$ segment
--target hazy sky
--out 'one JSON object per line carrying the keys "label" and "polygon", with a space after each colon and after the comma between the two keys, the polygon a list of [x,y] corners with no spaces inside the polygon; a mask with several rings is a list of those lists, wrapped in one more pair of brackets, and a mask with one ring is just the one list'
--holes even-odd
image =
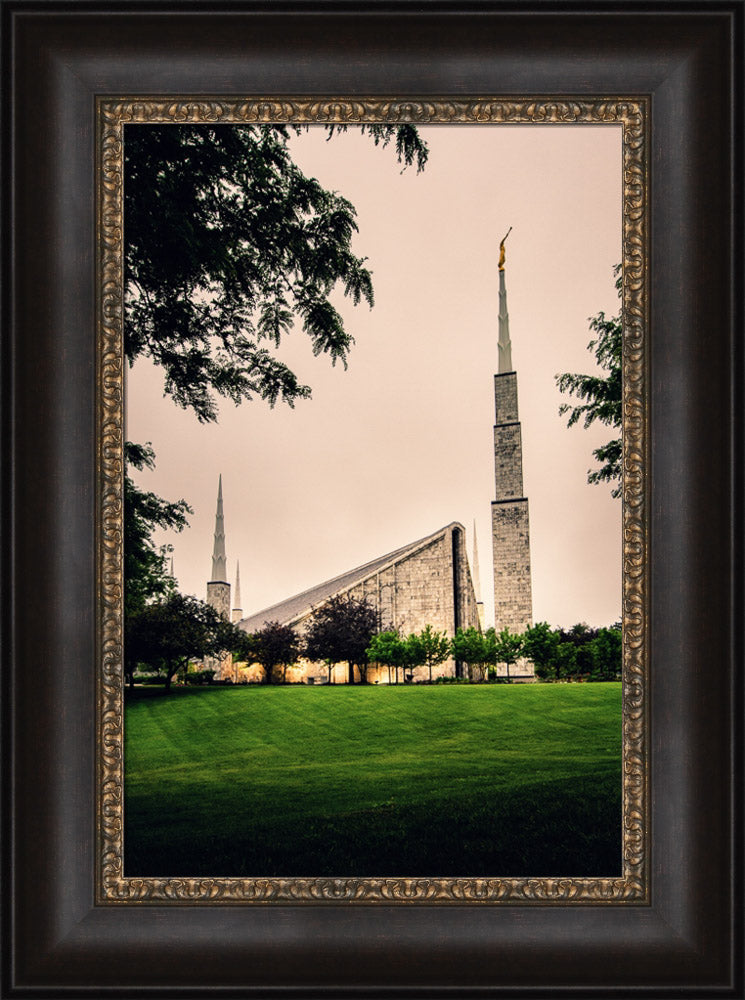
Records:
{"label": "hazy sky", "polygon": [[490,506],[495,495],[493,451],[493,375],[497,366],[498,243],[508,229],[506,276],[513,363],[517,372],[526,495],[529,499],[534,619],[557,625],[613,623],[621,613],[621,505],[606,486],[586,485],[592,449],[612,436],[609,428],[567,429],[554,377],[558,372],[594,370],[587,319],[600,310],[615,315],[619,307],[612,270],[621,257],[621,126],[476,125],[423,127],[431,152],[425,172],[401,171],[392,149],[382,150],[354,131],[327,141],[320,127],[292,141],[293,156],[304,171],[349,199],[357,208],[359,229],[353,246],[372,270],[376,306],[353,306],[340,295],[335,301],[355,339],[348,370],[312,356],[309,339],[298,329],[283,344],[281,355],[313,390],[313,397],[294,406],[221,402],[219,423],[205,426],[164,396],[161,372],[142,360],[128,374],[127,439],[154,444],[158,468],[137,476],[139,484],[169,499],[186,498],[195,511],[187,530],[158,537],[174,544],[174,570],[181,591],[204,598],[210,573],[218,474],[222,472],[228,568],[231,585],[240,560],[242,608],[248,615],[458,520],[466,526],[470,557],[475,519],[487,623],[494,622]]}

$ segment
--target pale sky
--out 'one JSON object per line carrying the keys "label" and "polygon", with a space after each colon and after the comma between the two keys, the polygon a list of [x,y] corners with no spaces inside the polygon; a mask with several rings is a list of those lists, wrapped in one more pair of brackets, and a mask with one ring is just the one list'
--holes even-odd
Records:
{"label": "pale sky", "polygon": [[350,200],[357,209],[359,230],[352,247],[372,271],[376,306],[354,306],[340,295],[334,300],[355,340],[347,370],[311,353],[309,337],[295,329],[280,352],[314,394],[295,406],[220,402],[219,423],[205,426],[164,396],[161,371],[140,360],[127,375],[126,438],[154,445],[157,468],[137,476],[140,485],[168,499],[186,498],[195,511],[186,530],[157,536],[174,544],[174,570],[180,590],[204,598],[210,573],[218,476],[222,472],[229,582],[234,585],[236,561],[240,562],[242,608],[247,616],[456,521],[465,525],[470,558],[475,520],[487,624],[494,623],[490,507],[495,495],[493,447],[494,404],[493,377],[497,364],[498,244],[508,229],[506,276],[513,363],[518,377],[525,495],[529,498],[534,620],[558,625],[609,625],[621,615],[621,502],[610,497],[610,487],[586,484],[592,449],[614,435],[607,427],[567,429],[554,376],[565,371],[593,372],[588,316],[619,312],[612,267],[621,259],[622,170],[620,125],[478,125],[422,127],[431,152],[424,172],[401,171],[392,149],[381,150],[356,131],[327,140],[319,127],[291,141],[298,166]]}

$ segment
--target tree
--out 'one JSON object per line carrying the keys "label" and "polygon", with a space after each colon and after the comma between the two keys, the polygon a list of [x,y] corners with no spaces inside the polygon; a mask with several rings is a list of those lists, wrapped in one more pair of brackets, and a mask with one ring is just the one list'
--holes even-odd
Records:
{"label": "tree", "polygon": [[481,631],[472,625],[466,629],[458,627],[452,640],[452,652],[455,659],[464,662],[477,671],[477,679],[483,682],[490,654]]}
{"label": "tree", "polygon": [[548,622],[539,622],[527,628],[523,634],[522,653],[534,666],[536,675],[540,678],[546,678],[553,675],[554,669],[554,661],[559,640],[558,634],[552,630]]}
{"label": "tree", "polygon": [[354,684],[354,667],[358,668],[362,682],[366,682],[366,673],[369,662],[367,651],[373,636],[380,629],[380,617],[376,608],[365,599],[357,599],[347,595],[336,595],[314,610],[305,637],[305,655],[312,660],[327,660],[333,663],[347,661],[349,683]]}
{"label": "tree", "polygon": [[255,634],[244,631],[236,626],[235,629],[235,640],[231,648],[233,663],[251,663],[258,662],[257,658],[258,644]]}
{"label": "tree", "polygon": [[407,670],[411,671],[409,677],[413,680],[414,672],[418,667],[423,666],[426,662],[426,650],[420,634],[415,633],[411,633],[403,640],[402,647],[402,665],[404,672],[404,683],[407,679]]}
{"label": "tree", "polygon": [[398,631],[390,629],[373,635],[366,651],[369,662],[376,663],[386,667],[388,671],[388,682],[391,683],[391,668],[395,669],[397,678],[398,666],[402,663],[404,658],[403,643]]}
{"label": "tree", "polygon": [[577,646],[570,641],[562,641],[557,644],[555,659],[555,665],[556,677],[560,679],[570,679],[576,675],[577,671]]}
{"label": "tree", "polygon": [[[200,421],[215,421],[218,395],[237,403],[258,396],[273,404],[280,398],[289,404],[311,393],[272,351],[297,322],[311,339],[313,350],[345,365],[353,341],[329,296],[337,286],[355,303],[374,304],[371,276],[364,259],[353,255],[350,242],[357,229],[355,206],[338,194],[324,189],[315,179],[306,177],[292,160],[288,140],[303,127],[271,125],[128,124],[124,147],[125,313],[125,355],[131,366],[138,357],[147,356],[164,369],[165,391],[180,406],[192,409]],[[412,125],[361,125],[377,146],[394,143],[398,162],[423,169],[429,151]],[[346,128],[331,125],[328,138]]]}
{"label": "tree", "polygon": [[585,623],[578,623],[568,629],[552,629],[544,622],[531,627],[524,635],[522,653],[535,664],[537,677],[545,680],[556,678],[567,680],[581,679],[595,681],[620,679],[622,666],[622,632],[620,622],[608,628],[592,628]]}
{"label": "tree", "polygon": [[[354,302],[374,303],[371,276],[364,259],[353,255],[350,241],[357,230],[355,209],[346,199],[304,176],[291,158],[288,142],[304,128],[269,125],[160,125],[128,124],[124,146],[125,317],[124,352],[130,367],[138,357],[147,357],[164,369],[165,393],[203,422],[216,421],[218,395],[237,403],[259,396],[273,405],[280,398],[290,405],[311,392],[272,351],[297,320],[311,339],[313,350],[345,365],[353,341],[329,296],[337,286]],[[164,596],[164,564],[151,540],[155,527],[179,527],[174,508],[183,503],[181,515],[191,512],[183,500],[172,506],[152,494],[138,494],[170,513],[133,524],[138,493],[127,476],[129,501],[125,498],[125,601],[140,609],[149,597]],[[394,144],[398,162],[423,170],[429,150],[413,125],[360,125],[377,146]],[[125,461],[137,469],[147,446],[126,444]],[[347,126],[328,126],[329,139]]]}
{"label": "tree", "polygon": [[507,681],[510,682],[510,667],[516,663],[522,651],[523,639],[522,635],[511,633],[509,628],[504,627],[494,638],[494,656],[496,662],[500,662],[505,664]]}
{"label": "tree", "polygon": [[[585,429],[597,421],[620,431],[622,424],[622,325],[621,314],[608,319],[602,311],[588,321],[596,336],[588,343],[588,350],[593,352],[598,365],[607,375],[589,375],[566,373],[555,376],[559,390],[585,401],[576,405],[562,404],[559,411],[561,415],[570,413],[567,424],[570,428],[582,419]],[[620,497],[622,486],[622,439],[620,435],[593,451],[593,456],[600,464],[599,468],[588,471],[588,482],[594,484],[605,482],[616,483],[611,492],[614,497]],[[622,289],[621,265],[617,265],[614,270],[619,297]]]}
{"label": "tree", "polygon": [[126,623],[125,648],[129,664],[144,663],[164,674],[166,692],[170,689],[171,679],[180,668],[186,669],[190,659],[201,659],[231,649],[236,640],[234,627],[226,621],[208,604],[193,597],[172,593],[167,599],[149,604],[129,618]]}
{"label": "tree", "polygon": [[428,624],[419,634],[419,639],[422,645],[424,654],[423,664],[428,668],[429,678],[429,683],[432,684],[432,668],[444,662],[451,654],[451,641],[445,633],[436,631]]}
{"label": "tree", "polygon": [[300,638],[291,626],[281,624],[277,621],[271,621],[264,624],[263,628],[253,633],[252,640],[253,657],[263,668],[267,685],[272,683],[273,672],[275,667],[283,667],[282,682],[286,683],[286,671],[288,666],[296,662],[300,652]]}
{"label": "tree", "polygon": [[622,632],[620,628],[611,627],[609,628],[599,628],[591,643],[592,651],[592,664],[590,672],[590,679],[596,681],[610,681],[620,679],[622,670]]}
{"label": "tree", "polygon": [[[157,548],[151,539],[155,528],[169,528],[179,532],[187,525],[186,516],[192,512],[186,501],[167,502],[152,493],[139,489],[125,471],[124,484],[124,534],[123,543],[125,590],[125,618],[142,610],[149,601],[166,599],[174,590],[174,582],[167,568],[168,547]],[[141,445],[125,443],[125,466],[141,470],[154,468],[154,453],[149,444]]]}

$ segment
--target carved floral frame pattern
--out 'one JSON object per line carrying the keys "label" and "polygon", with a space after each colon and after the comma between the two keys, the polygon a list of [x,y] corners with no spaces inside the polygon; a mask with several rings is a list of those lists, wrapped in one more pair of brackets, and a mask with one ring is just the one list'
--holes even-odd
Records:
{"label": "carved floral frame pattern", "polygon": [[[649,104],[644,98],[498,98],[413,100],[316,98],[137,98],[97,100],[97,406],[98,428],[97,479],[98,598],[97,755],[97,897],[99,903],[130,904],[194,903],[281,904],[363,903],[442,904],[644,904],[649,902],[648,667],[647,425],[646,354],[648,339],[648,132]],[[334,123],[591,124],[623,127],[623,210],[622,233],[623,292],[623,718],[622,876],[601,878],[245,878],[127,877],[123,871],[123,572],[122,549],[123,492],[123,126],[127,123]]]}

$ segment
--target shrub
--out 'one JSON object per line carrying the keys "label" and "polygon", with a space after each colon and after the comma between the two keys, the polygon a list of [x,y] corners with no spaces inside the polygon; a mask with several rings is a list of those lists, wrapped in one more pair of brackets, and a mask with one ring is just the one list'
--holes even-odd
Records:
{"label": "shrub", "polygon": [[216,671],[212,669],[204,669],[202,670],[192,671],[186,674],[186,683],[189,685],[209,685],[213,684]]}

